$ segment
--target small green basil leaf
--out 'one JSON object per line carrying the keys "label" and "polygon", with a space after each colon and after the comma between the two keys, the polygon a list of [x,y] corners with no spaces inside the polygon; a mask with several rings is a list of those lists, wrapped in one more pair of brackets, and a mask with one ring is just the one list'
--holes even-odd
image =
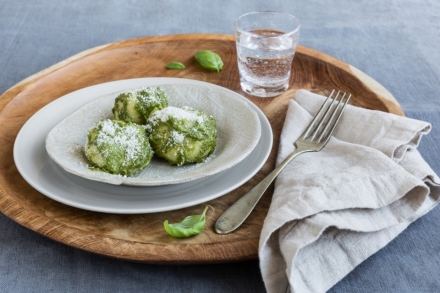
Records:
{"label": "small green basil leaf", "polygon": [[172,62],[166,65],[167,70],[168,69],[183,69],[185,68],[184,64],[183,64],[180,62]]}
{"label": "small green basil leaf", "polygon": [[222,68],[223,66],[223,62],[219,55],[209,50],[200,50],[202,51],[198,51],[195,55],[196,60],[200,63],[202,67],[215,71],[219,72]]}
{"label": "small green basil leaf", "polygon": [[204,229],[206,221],[206,215],[205,217],[207,211],[210,206],[206,206],[206,207],[201,215],[195,215],[186,217],[183,221],[179,223],[169,224],[167,219],[164,223],[165,231],[172,236],[181,238],[184,237],[188,237],[196,235],[200,233]]}

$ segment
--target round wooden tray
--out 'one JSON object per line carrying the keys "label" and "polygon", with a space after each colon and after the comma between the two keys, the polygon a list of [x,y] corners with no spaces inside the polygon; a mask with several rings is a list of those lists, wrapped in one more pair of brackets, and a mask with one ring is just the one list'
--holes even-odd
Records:
{"label": "round wooden tray", "polygon": [[[258,257],[259,234],[270,203],[273,190],[267,192],[243,226],[234,233],[226,235],[217,235],[213,228],[215,221],[221,213],[274,168],[279,136],[284,120],[288,100],[292,98],[296,90],[304,88],[313,92],[325,94],[334,88],[353,93],[351,104],[367,108],[403,115],[400,106],[389,92],[375,81],[357,69],[332,57],[311,49],[299,46],[293,64],[290,90],[279,97],[266,99],[248,96],[240,89],[236,58],[235,40],[232,35],[200,35],[176,35],[140,38],[110,44],[88,50],[59,63],[24,80],[7,91],[0,98],[0,139],[2,145],[0,149],[0,209],[4,214],[18,223],[38,233],[62,243],[87,251],[111,257],[134,261],[161,264],[186,264],[227,262],[254,259]],[[166,234],[163,228],[163,220],[168,219],[171,223],[181,221],[185,216],[202,212],[205,204],[170,212],[133,215],[109,214],[81,210],[54,201],[34,190],[19,174],[13,160],[13,146],[15,138],[23,124],[38,110],[55,99],[81,88],[105,82],[140,77],[179,77],[205,81],[228,88],[247,97],[265,113],[271,124],[274,136],[274,146],[268,160],[262,169],[248,182],[234,191],[208,203],[215,208],[215,212],[208,212],[207,226],[199,236],[185,239],[176,239]],[[201,67],[193,57],[196,51],[206,49],[217,52],[222,58],[225,65],[219,73],[209,71]],[[185,70],[167,70],[164,65],[173,61],[179,61],[187,65]]]}

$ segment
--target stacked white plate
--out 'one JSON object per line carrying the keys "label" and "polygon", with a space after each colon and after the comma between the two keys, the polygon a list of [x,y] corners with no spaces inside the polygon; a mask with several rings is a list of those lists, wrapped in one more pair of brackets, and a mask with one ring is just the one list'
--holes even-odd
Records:
{"label": "stacked white plate", "polygon": [[[89,87],[70,93],[50,103],[33,115],[24,125],[17,136],[14,147],[14,160],[19,171],[26,181],[41,193],[59,202],[82,209],[101,212],[130,214],[159,212],[187,207],[214,199],[229,192],[243,184],[259,171],[269,155],[272,145],[272,133],[270,125],[264,114],[251,102],[233,91],[211,84],[193,80],[173,78],[141,78],[110,82]],[[187,165],[182,167],[172,166],[159,159],[154,159],[145,170],[131,177],[126,177],[90,170],[82,149],[89,129],[102,118],[112,118],[111,108],[117,95],[121,92],[142,88],[149,86],[160,86],[165,90],[170,106],[189,106],[214,116],[217,122],[218,138],[215,153],[204,163]]]}

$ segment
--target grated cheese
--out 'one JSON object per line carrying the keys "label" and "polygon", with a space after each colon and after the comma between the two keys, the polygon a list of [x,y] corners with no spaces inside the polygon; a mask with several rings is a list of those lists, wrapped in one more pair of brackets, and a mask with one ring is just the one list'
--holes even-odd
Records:
{"label": "grated cheese", "polygon": [[180,120],[187,120],[189,121],[202,123],[204,121],[204,117],[203,116],[199,116],[196,112],[188,111],[190,109],[189,107],[179,108],[170,106],[161,110],[154,112],[150,118],[149,117],[149,121],[153,123],[159,121],[164,122],[168,121],[170,117]]}
{"label": "grated cheese", "polygon": [[[132,125],[127,125],[124,127],[122,127],[110,120],[101,121],[102,128],[98,135],[96,139],[96,143],[98,147],[102,146],[106,144],[116,144],[122,148],[126,154],[126,161],[136,160],[142,153],[142,141],[139,140],[137,136],[139,130],[136,126]],[[108,154],[105,150],[102,154],[107,159]]]}

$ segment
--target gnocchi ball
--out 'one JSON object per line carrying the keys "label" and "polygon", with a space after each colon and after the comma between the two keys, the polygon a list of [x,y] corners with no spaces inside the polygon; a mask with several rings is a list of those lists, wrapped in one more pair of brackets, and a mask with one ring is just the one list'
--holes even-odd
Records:
{"label": "gnocchi ball", "polygon": [[139,125],[132,123],[126,123],[122,121],[106,119],[101,119],[95,126],[90,129],[85,147],[85,154],[89,161],[93,169],[95,169],[113,174],[117,174],[129,176],[144,169],[150,162],[153,155],[153,151],[150,146],[148,138],[144,129]]}
{"label": "gnocchi ball", "polygon": [[120,120],[126,122],[130,122],[143,125],[151,114],[158,110],[163,109],[169,105],[164,92],[160,87],[147,87],[140,90],[122,93],[115,99],[114,107],[112,109],[115,120]]}
{"label": "gnocchi ball", "polygon": [[201,111],[187,107],[179,108],[170,106],[161,110],[154,112],[147,121],[146,128],[149,135],[150,143],[157,157],[163,158],[171,164],[180,166],[191,163],[197,163],[204,162],[206,158],[212,154],[216,146],[217,131],[215,119],[211,116],[206,114]]}

